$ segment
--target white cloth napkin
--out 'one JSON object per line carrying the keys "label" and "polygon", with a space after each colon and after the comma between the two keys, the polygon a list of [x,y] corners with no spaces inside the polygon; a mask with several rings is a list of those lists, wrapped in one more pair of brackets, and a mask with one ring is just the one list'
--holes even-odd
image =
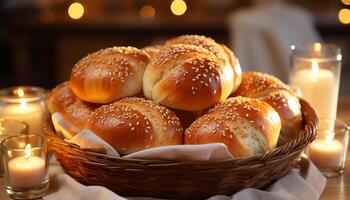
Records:
{"label": "white cloth napkin", "polygon": [[232,159],[232,155],[228,151],[226,145],[219,143],[211,143],[213,144],[193,145],[179,145],[169,146],[157,147],[144,150],[140,151],[124,156],[126,158],[154,159],[166,160],[185,161],[189,161],[193,160],[197,161],[220,160],[225,160]]}
{"label": "white cloth napkin", "polygon": [[[326,178],[318,170],[311,161],[304,158],[300,162],[300,169],[294,168],[286,175],[269,187],[266,191],[250,188],[241,190],[231,196],[221,195],[216,195],[208,199],[210,200],[290,200],[315,200],[319,199],[321,194],[324,189],[326,182]],[[97,200],[112,200],[129,199],[133,200],[144,199],[156,200],[156,198],[140,197],[124,198],[105,188],[100,186],[85,186],[74,180],[73,178],[66,174],[57,162],[58,161],[52,160],[50,167],[50,186],[49,193],[42,198],[45,200],[88,200],[92,199]]]}
{"label": "white cloth napkin", "polygon": [[74,136],[70,139],[68,141],[75,144],[79,146],[83,149],[92,151],[105,154],[112,156],[118,157],[120,156],[118,152],[111,146],[95,134],[95,133],[88,129],[84,129],[76,135]]}
{"label": "white cloth napkin", "polygon": [[[226,145],[219,143],[211,143],[213,144],[193,145],[178,145],[158,147],[148,149],[140,151],[130,154],[124,157],[131,158],[154,159],[162,159],[179,161],[198,160],[223,160],[232,159],[232,155],[228,151]],[[115,149],[89,129],[80,130],[70,124],[58,113],[54,113],[52,116],[52,120],[56,131],[58,134],[62,134],[68,142],[73,143],[79,146],[83,149],[100,153],[103,153],[111,156],[120,157],[119,153]]]}

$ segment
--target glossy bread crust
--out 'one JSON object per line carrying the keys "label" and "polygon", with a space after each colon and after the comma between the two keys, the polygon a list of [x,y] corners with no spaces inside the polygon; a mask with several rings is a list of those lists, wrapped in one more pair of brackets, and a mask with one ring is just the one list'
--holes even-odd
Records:
{"label": "glossy bread crust", "polygon": [[88,55],[76,63],[72,70],[70,82],[71,88],[77,96],[83,100],[94,103],[109,103],[125,97],[136,95],[140,93],[142,89],[142,81],[144,72],[146,67],[149,62],[149,56],[143,51],[133,47],[114,47],[110,48],[104,49]]}
{"label": "glossy bread crust", "polygon": [[70,89],[69,82],[65,82],[60,84],[49,93],[46,99],[46,103],[50,113],[58,112],[67,120],[73,125],[81,129],[86,128],[89,121],[94,111],[102,105],[98,104],[95,104],[83,101],[75,95],[73,91]]}
{"label": "glossy bread crust", "polygon": [[241,80],[242,71],[239,62],[237,58],[231,50],[226,46],[222,44],[217,43],[216,41],[211,38],[199,35],[182,35],[170,39],[168,40],[167,41],[165,45],[182,44],[186,44],[191,45],[198,46],[203,48],[206,49],[212,53],[218,58],[228,65],[231,66],[234,73],[234,83],[232,91],[233,92],[237,89],[240,84]]}
{"label": "glossy bread crust", "polygon": [[162,48],[157,58],[152,60],[145,71],[143,82],[143,90],[146,97],[170,108],[188,111],[198,111],[203,110],[217,103],[225,100],[231,93],[233,86],[233,72],[231,67],[227,65],[219,59],[212,53],[204,48],[191,45],[177,44],[167,46]]}
{"label": "glossy bread crust", "polygon": [[271,106],[264,102],[256,99],[244,97],[232,97],[215,106],[206,114],[200,117],[187,129],[186,128],[184,143],[189,144],[224,143],[227,147],[230,153],[235,157],[246,157],[261,154],[276,147],[281,127],[281,122],[278,114]]}
{"label": "glossy bread crust", "polygon": [[264,73],[256,72],[248,72],[243,72],[242,78],[242,82],[240,86],[231,96],[243,96],[247,97],[256,98],[263,101],[267,103],[275,109],[278,113],[281,119],[282,123],[282,128],[278,144],[281,145],[293,139],[301,132],[302,124],[302,118],[301,107],[298,99],[291,89],[287,86],[281,81],[275,77]]}
{"label": "glossy bread crust", "polygon": [[104,105],[97,109],[95,111],[89,122],[89,128],[118,151],[122,155],[124,155],[152,147],[183,144],[183,130],[179,120],[173,112],[166,108],[146,99],[135,97],[130,97],[110,104]]}

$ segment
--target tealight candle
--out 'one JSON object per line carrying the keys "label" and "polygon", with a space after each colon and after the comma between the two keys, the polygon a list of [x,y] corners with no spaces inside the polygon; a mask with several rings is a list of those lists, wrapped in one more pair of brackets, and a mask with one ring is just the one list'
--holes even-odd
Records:
{"label": "tealight candle", "polygon": [[32,187],[40,184],[43,180],[45,176],[45,162],[42,158],[35,156],[31,156],[31,149],[30,144],[26,144],[26,151],[25,149],[26,155],[22,156],[11,159],[8,163],[8,172],[10,180],[11,185],[14,187]]}
{"label": "tealight candle", "polygon": [[[303,46],[293,46],[292,51],[293,49],[292,59],[293,69],[290,78],[290,84],[294,87],[299,88],[302,94],[302,98],[309,102],[316,111],[319,117],[322,118],[334,119],[336,118],[339,87],[341,58],[340,49],[333,45],[328,44],[315,43]],[[319,126],[326,127],[331,131],[332,124],[328,124],[320,123]]]}
{"label": "tealight candle", "polygon": [[336,176],[342,173],[344,168],[346,157],[347,150],[349,139],[349,126],[345,123],[339,120],[320,119],[320,123],[324,123],[333,124],[332,131],[330,131],[328,127],[324,127],[324,129],[318,129],[317,132],[320,133],[316,139],[309,145],[308,150],[308,155],[310,160],[322,171],[325,176],[330,177]]}
{"label": "tealight candle", "polygon": [[46,114],[46,108],[45,104],[43,100],[44,96],[44,90],[40,88],[34,87],[14,87],[12,88],[7,88],[0,91],[0,96],[1,100],[0,107],[0,116],[4,118],[17,120],[25,122],[29,127],[29,133],[42,133],[42,128],[43,120],[45,120]]}
{"label": "tealight candle", "polygon": [[22,134],[22,135],[11,136],[5,139],[1,144],[3,149],[5,161],[6,175],[5,180],[6,190],[9,197],[15,199],[33,199],[41,197],[48,191],[49,182],[48,177],[48,166],[47,162],[48,158],[48,148],[49,140],[45,137],[41,135]]}
{"label": "tealight candle", "polygon": [[309,158],[318,166],[320,167],[329,168],[339,167],[341,164],[343,156],[344,148],[343,144],[340,142],[336,140],[332,139],[316,139],[315,141],[310,144],[308,151]]}

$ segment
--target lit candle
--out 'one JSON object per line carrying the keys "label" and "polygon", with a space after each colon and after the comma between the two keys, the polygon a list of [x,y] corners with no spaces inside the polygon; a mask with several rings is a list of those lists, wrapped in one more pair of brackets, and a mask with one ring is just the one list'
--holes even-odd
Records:
{"label": "lit candle", "polygon": [[342,57],[340,48],[332,44],[322,43],[313,43],[309,44],[304,44],[295,46],[291,45],[292,53],[292,72],[290,78],[290,83],[292,86],[300,89],[303,98],[314,108],[318,115],[319,119],[328,119],[328,121],[324,121],[319,124],[318,128],[322,130],[327,130],[331,131],[335,128],[333,123],[336,118],[339,87],[341,68],[341,61]]}
{"label": "lit candle", "polygon": [[[338,97],[339,85],[339,81],[331,71],[327,69],[319,68],[318,62],[315,58],[311,62],[311,68],[304,68],[297,70],[291,78],[291,84],[299,88],[302,93],[302,97],[310,103],[315,109],[319,117],[319,118],[336,119],[336,113]],[[328,127],[333,127],[333,124],[324,124],[320,123],[319,126],[323,128]]]}
{"label": "lit candle", "polygon": [[332,137],[328,137],[325,139],[317,139],[313,142],[310,145],[308,151],[309,158],[319,167],[324,168],[333,168],[340,167],[341,165],[344,153],[344,146],[340,141],[336,140],[335,141]]}
{"label": "lit candle", "polygon": [[3,104],[0,108],[0,116],[7,119],[11,119],[21,121],[27,124],[29,128],[29,132],[37,134],[42,133],[42,127],[43,121],[46,116],[46,110],[45,105],[40,96],[32,97],[26,97],[25,92],[22,88],[17,88],[12,91],[13,93],[11,97],[3,97]]}
{"label": "lit candle", "polygon": [[8,172],[9,180],[11,184],[11,186],[16,187],[32,187],[38,185],[44,180],[46,172],[45,171],[45,160],[39,157],[35,156],[31,156],[31,148],[30,144],[27,144],[26,147],[25,151],[26,155],[24,156],[18,157],[11,159],[8,163]]}

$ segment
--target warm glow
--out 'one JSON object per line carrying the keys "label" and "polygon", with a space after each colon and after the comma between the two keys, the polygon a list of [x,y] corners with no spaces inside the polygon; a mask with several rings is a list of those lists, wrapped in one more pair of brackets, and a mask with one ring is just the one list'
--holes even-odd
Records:
{"label": "warm glow", "polygon": [[340,53],[339,55],[337,55],[336,59],[338,60],[336,61],[341,61],[342,59],[342,55]]}
{"label": "warm glow", "polygon": [[7,153],[9,157],[10,157],[14,156],[12,155],[12,151],[10,150],[8,150]]}
{"label": "warm glow", "polygon": [[154,18],[155,14],[155,10],[153,6],[147,5],[146,5],[142,7],[139,12],[139,16],[143,18]]}
{"label": "warm glow", "polygon": [[25,110],[27,107],[27,103],[25,99],[20,99],[20,106],[21,110]]}
{"label": "warm glow", "polygon": [[322,46],[320,43],[315,43],[314,46],[314,51],[317,52],[321,52]]}
{"label": "warm glow", "polygon": [[82,4],[77,2],[73,3],[69,6],[68,11],[69,16],[73,19],[79,19],[83,16],[84,12],[84,8]]}
{"label": "warm glow", "polygon": [[338,17],[339,21],[344,24],[349,24],[350,22],[350,10],[348,9],[341,9],[339,12]]}
{"label": "warm glow", "polygon": [[173,14],[178,16],[182,15],[186,12],[187,8],[186,2],[182,0],[174,0],[171,4],[171,10]]}
{"label": "warm glow", "polygon": [[317,61],[313,60],[312,61],[312,70],[314,75],[317,76],[319,69],[319,67]]}
{"label": "warm glow", "polygon": [[334,137],[334,133],[330,132],[331,133],[327,133],[326,136],[326,141],[327,143],[331,143]]}
{"label": "warm glow", "polygon": [[348,5],[350,5],[350,0],[341,0],[343,4]]}
{"label": "warm glow", "polygon": [[13,94],[18,96],[19,97],[23,97],[24,96],[24,92],[22,88],[17,88],[19,89],[14,89],[13,92]]}
{"label": "warm glow", "polygon": [[31,145],[29,144],[28,143],[25,147],[25,156],[27,160],[31,157]]}

